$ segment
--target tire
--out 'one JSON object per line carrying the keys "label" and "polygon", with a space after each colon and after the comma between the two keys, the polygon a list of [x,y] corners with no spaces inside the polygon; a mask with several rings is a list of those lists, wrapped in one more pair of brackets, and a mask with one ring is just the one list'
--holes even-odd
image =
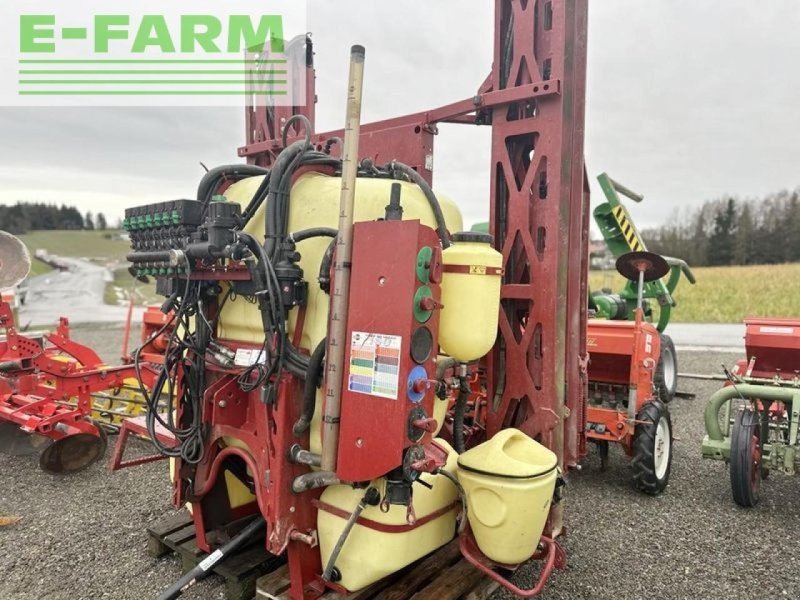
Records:
{"label": "tire", "polygon": [[761,451],[761,433],[758,412],[749,409],[738,412],[735,417],[731,435],[730,470],[731,489],[734,501],[740,506],[748,508],[756,506],[760,498],[760,486],[762,478]]}
{"label": "tire", "polygon": [[662,334],[660,337],[661,343],[661,351],[654,378],[654,384],[657,396],[662,402],[667,403],[672,401],[677,391],[678,367],[677,355],[674,344],[670,337]]}
{"label": "tire", "polygon": [[634,433],[632,466],[634,485],[639,491],[651,495],[657,495],[663,492],[668,483],[671,469],[673,442],[671,419],[668,409],[664,403],[659,400],[652,400],[644,405],[637,415],[637,423]]}

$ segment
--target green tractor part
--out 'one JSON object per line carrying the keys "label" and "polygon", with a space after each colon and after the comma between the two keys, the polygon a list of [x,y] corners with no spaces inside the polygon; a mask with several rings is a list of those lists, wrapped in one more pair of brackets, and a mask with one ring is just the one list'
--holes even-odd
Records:
{"label": "green tractor part", "polygon": [[[712,395],[707,404],[704,415],[706,432],[702,445],[703,458],[721,460],[730,463],[730,475],[733,500],[742,507],[753,507],[759,502],[759,484],[771,471],[791,475],[797,474],[800,469],[800,460],[798,426],[800,422],[800,388],[797,381],[780,380],[780,386],[762,382],[755,383],[739,383],[724,387]],[[769,410],[774,403],[782,403],[783,409],[776,413]],[[750,379],[745,377],[740,379],[745,382]]]}
{"label": "green tractor part", "polygon": [[[593,213],[595,220],[612,255],[616,258],[631,252],[647,251],[648,250],[626,208],[621,202],[620,195],[640,203],[644,197],[615,181],[605,173],[597,177],[607,201],[596,208]],[[676,258],[664,257],[670,267],[667,280],[659,279],[645,284],[643,296],[646,300],[656,300],[660,308],[657,326],[658,332],[663,332],[669,322],[672,308],[677,305],[672,295],[683,273],[691,284],[695,283],[694,275],[685,261]],[[590,292],[589,308],[594,310],[598,317],[617,320],[633,320],[637,297],[636,285],[628,280],[620,293]],[[648,321],[653,322],[653,310],[648,302],[644,308],[645,317]]]}
{"label": "green tractor part", "polygon": [[800,471],[800,318],[770,318],[750,317],[745,320],[745,358],[738,360],[732,370],[723,367],[726,385],[711,396],[705,408],[704,417],[706,434],[702,444],[702,458],[721,460],[730,464],[730,478],[733,500],[742,507],[754,507],[759,501],[761,483],[771,472],[796,476]]}

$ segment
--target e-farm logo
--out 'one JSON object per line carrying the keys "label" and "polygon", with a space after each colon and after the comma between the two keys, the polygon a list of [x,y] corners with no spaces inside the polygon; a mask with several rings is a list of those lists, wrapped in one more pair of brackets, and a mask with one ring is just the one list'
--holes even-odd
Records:
{"label": "e-farm logo", "polygon": [[[271,53],[284,53],[283,18],[278,15],[260,16],[256,27],[251,16],[243,15],[231,15],[227,23],[227,33],[223,34],[223,21],[214,15],[184,15],[180,17],[179,43],[176,44],[175,32],[171,31],[164,15],[145,15],[138,24],[132,22],[131,15],[95,15],[91,31],[86,27],[62,27],[60,31],[62,40],[86,40],[91,38],[94,54],[108,53],[113,40],[122,40],[130,43],[130,53],[140,54],[154,48],[165,54],[175,54],[178,48],[184,53],[204,52],[214,54],[221,54],[220,38],[226,38],[227,53],[238,53],[243,51],[262,52],[269,48]],[[56,15],[20,15],[20,53],[56,53]]]}
{"label": "e-farm logo", "polygon": [[[6,85],[3,104],[110,105],[241,104],[245,95],[261,104],[295,105],[304,102],[304,77],[296,73],[304,67],[305,52],[297,49],[305,43],[305,3],[292,0],[233,1],[222,4],[204,1],[173,0],[166,5],[174,12],[167,14],[145,10],[163,4],[147,0],[136,3],[137,12],[104,10],[93,14],[76,4],[66,11],[64,3],[33,1],[34,6],[24,5],[17,17],[15,88],[17,100],[10,102]],[[198,4],[215,10],[175,12],[175,8],[199,8]],[[128,4],[105,1],[100,7],[106,9],[115,4],[122,8]],[[51,11],[40,10],[42,4],[50,4]],[[219,7],[232,12],[220,15]]]}

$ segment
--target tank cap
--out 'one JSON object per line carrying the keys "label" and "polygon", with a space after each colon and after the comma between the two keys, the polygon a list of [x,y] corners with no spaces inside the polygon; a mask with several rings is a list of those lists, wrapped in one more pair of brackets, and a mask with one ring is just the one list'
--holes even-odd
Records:
{"label": "tank cap", "polygon": [[493,236],[487,233],[465,231],[454,233],[452,236],[453,242],[483,243],[492,245],[494,240]]}

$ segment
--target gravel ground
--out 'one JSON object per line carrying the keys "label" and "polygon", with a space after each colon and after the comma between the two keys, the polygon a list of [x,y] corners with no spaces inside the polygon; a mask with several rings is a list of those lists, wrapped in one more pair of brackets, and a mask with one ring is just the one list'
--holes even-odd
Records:
{"label": "gravel ground", "polygon": [[[542,598],[708,598],[712,597],[763,598],[797,597],[800,593],[799,560],[795,553],[800,525],[800,506],[797,502],[798,480],[776,475],[763,485],[761,505],[753,510],[738,509],[731,500],[726,465],[700,459],[700,443],[703,435],[702,412],[706,398],[718,387],[718,383],[681,380],[681,389],[698,395],[695,400],[677,399],[671,407],[676,440],[671,482],[665,494],[656,498],[642,496],[631,487],[629,466],[622,453],[613,448],[608,471],[599,473],[599,459],[592,447],[581,471],[571,474],[566,499],[568,569],[553,575]],[[173,510],[169,504],[170,487],[163,462],[108,475],[104,464],[97,464],[78,476],[58,478],[39,471],[36,456],[0,456],[0,514],[24,517],[17,525],[0,528],[0,600],[70,600],[104,598],[139,600],[151,598],[181,575],[177,558],[151,559],[145,553],[145,526]],[[78,328],[73,337],[94,345],[109,362],[119,355],[119,330]],[[681,369],[697,373],[718,372],[721,361],[731,365],[736,355],[685,352],[681,354]],[[222,599],[220,582],[211,578],[186,594],[185,598]],[[519,585],[526,585],[535,567],[526,567],[517,575]],[[146,453],[146,444],[132,450]],[[512,597],[498,592],[497,598]]]}

